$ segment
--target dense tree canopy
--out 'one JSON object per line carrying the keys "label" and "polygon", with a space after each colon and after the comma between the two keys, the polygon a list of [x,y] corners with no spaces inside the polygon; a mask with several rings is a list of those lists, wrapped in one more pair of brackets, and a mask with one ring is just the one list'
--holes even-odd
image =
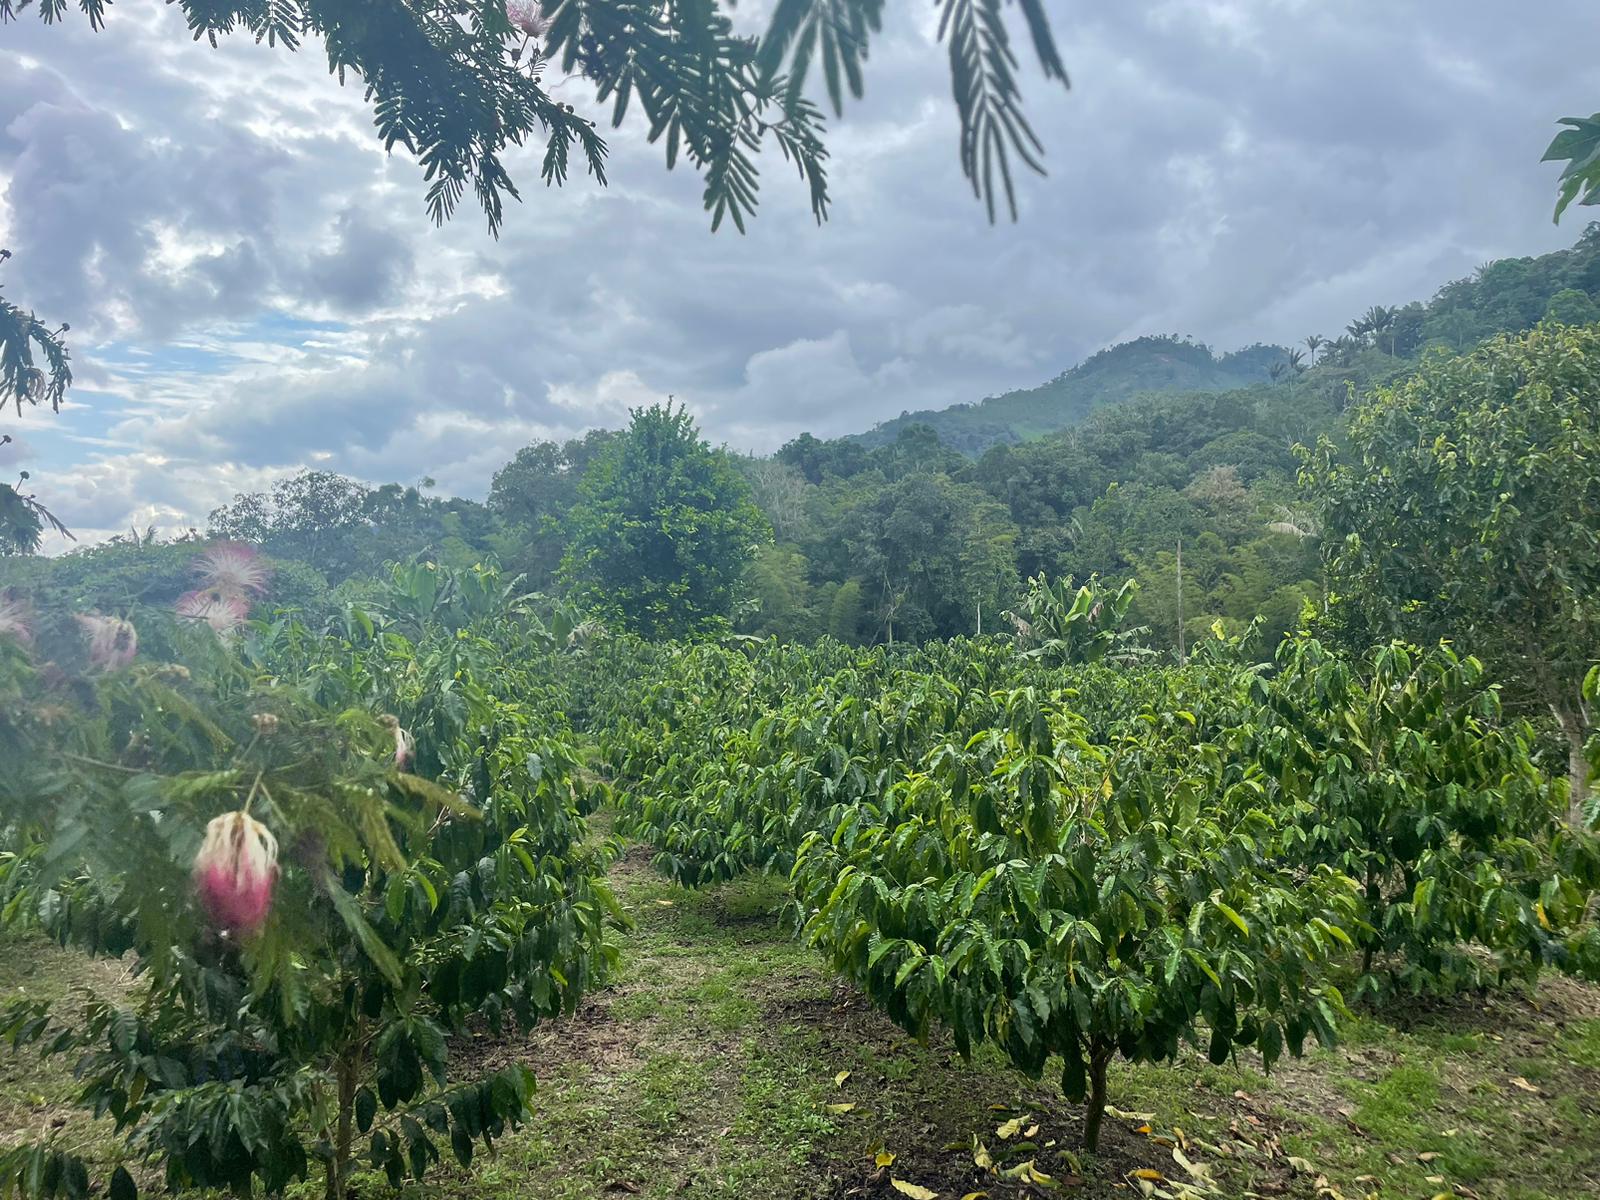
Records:
{"label": "dense tree canopy", "polygon": [[615,431],[591,430],[585,437],[560,443],[540,440],[525,447],[493,475],[488,500],[488,509],[509,526],[508,537],[500,539],[503,561],[525,575],[535,586],[545,586],[551,581],[565,549],[561,524],[577,499],[579,482],[601,451],[619,435]]}
{"label": "dense tree canopy", "polygon": [[[1321,515],[1296,478],[1296,447],[1324,436],[1341,448],[1349,415],[1378,390],[1404,383],[1430,347],[1456,351],[1499,331],[1524,331],[1548,315],[1584,321],[1600,297],[1600,235],[1591,229],[1566,251],[1487,264],[1470,277],[1447,284],[1427,303],[1363,306],[1338,338],[1311,335],[1304,357],[1271,380],[1267,365],[1292,362],[1290,351],[1261,345],[1223,356],[1182,338],[1141,338],[1096,355],[1060,380],[1056,400],[1077,414],[1066,427],[1034,437],[1050,405],[1044,396],[1022,392],[829,441],[804,433],[769,457],[728,457],[773,531],[715,606],[746,633],[806,641],[829,633],[852,644],[993,632],[1000,612],[1016,606],[1027,579],[1138,581],[1128,620],[1158,652],[1207,640],[1216,626],[1262,654],[1324,606]],[[305,473],[218,509],[210,532],[257,543],[278,560],[310,564],[292,603],[304,607],[332,586],[377,571],[387,560],[416,558],[460,567],[495,559],[528,590],[558,591],[575,581],[557,572],[576,532],[568,517],[617,432],[595,430],[580,439],[530,444],[495,474],[486,504],[428,495],[424,486],[369,485],[324,473]],[[0,572],[0,585],[88,597],[81,584],[90,576],[117,582],[95,591],[96,604],[181,590],[182,572],[163,566],[159,548],[128,543],[97,553],[92,562],[34,563]],[[986,442],[976,434],[988,422],[1004,434]]]}
{"label": "dense tree canopy", "polygon": [[634,409],[629,427],[601,452],[579,486],[577,501],[566,516],[567,548],[560,571],[581,606],[649,637],[674,636],[713,629],[728,622],[741,589],[743,573],[759,544],[770,537],[770,526],[749,497],[749,487],[726,451],[713,449],[702,439],[686,408],[669,403]]}
{"label": "dense tree canopy", "polygon": [[1588,783],[1583,747],[1591,721],[1581,688],[1600,641],[1600,445],[1600,329],[1550,326],[1519,337],[1499,337],[1466,357],[1431,357],[1406,383],[1381,390],[1350,421],[1350,453],[1342,456],[1326,438],[1309,464],[1307,483],[1323,503],[1338,607],[1358,629],[1397,632],[1424,643],[1453,636],[1496,665],[1503,677],[1518,681],[1555,715],[1571,746],[1573,818],[1580,821]]}

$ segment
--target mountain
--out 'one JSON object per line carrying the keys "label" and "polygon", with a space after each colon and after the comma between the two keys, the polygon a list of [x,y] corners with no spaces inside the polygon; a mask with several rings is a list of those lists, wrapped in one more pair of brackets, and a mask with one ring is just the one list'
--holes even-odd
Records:
{"label": "mountain", "polygon": [[1216,357],[1206,345],[1177,336],[1146,336],[1105,349],[1045,384],[943,409],[905,413],[853,438],[872,448],[893,443],[904,428],[915,423],[931,426],[944,444],[968,456],[977,456],[990,446],[1027,440],[1077,424],[1096,409],[1147,393],[1224,391],[1267,381],[1271,366],[1285,357],[1282,347],[1260,344]]}

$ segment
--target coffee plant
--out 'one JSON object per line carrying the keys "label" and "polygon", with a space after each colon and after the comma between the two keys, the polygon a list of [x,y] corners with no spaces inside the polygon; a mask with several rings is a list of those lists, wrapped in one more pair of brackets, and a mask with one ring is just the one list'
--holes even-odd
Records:
{"label": "coffee plant", "polygon": [[[954,641],[917,648],[655,646],[618,639],[576,679],[576,694],[623,794],[620,828],[657,846],[657,865],[687,885],[713,883],[753,869],[789,875],[802,933],[897,1022],[919,1036],[942,1024],[963,1053],[987,1039],[1033,1075],[1059,1060],[1067,1095],[1087,1099],[1086,1140],[1097,1137],[1110,1060],[1163,1061],[1193,1043],[1218,1062],[1247,1045],[1266,1061],[1336,1037],[1345,984],[1361,997],[1502,983],[1549,966],[1594,973],[1595,840],[1562,827],[1563,788],[1535,768],[1527,724],[1505,720],[1480,664],[1449,651],[1386,647],[1353,664],[1306,638],[1289,644],[1275,668],[1245,664],[1239,644],[1202,645],[1186,668],[1095,664],[1112,643],[1051,639]],[[1086,620],[1096,593],[1059,591],[1033,606]]]}

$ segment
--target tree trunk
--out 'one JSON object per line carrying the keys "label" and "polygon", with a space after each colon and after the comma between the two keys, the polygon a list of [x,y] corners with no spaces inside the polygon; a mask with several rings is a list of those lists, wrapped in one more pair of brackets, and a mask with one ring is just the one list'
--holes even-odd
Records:
{"label": "tree trunk", "polygon": [[1178,662],[1180,666],[1185,665],[1186,659],[1184,624],[1182,565],[1182,541],[1181,534],[1177,540],[1176,563],[1177,643]]}
{"label": "tree trunk", "polygon": [[1569,795],[1568,822],[1575,829],[1585,829],[1585,808],[1591,791],[1588,760],[1585,751],[1586,729],[1582,714],[1560,705],[1553,705],[1552,709],[1567,741],[1569,753]]}
{"label": "tree trunk", "polygon": [[338,1090],[338,1117],[332,1158],[327,1167],[325,1191],[325,1200],[344,1200],[346,1181],[349,1173],[350,1155],[353,1138],[353,1103],[358,1084],[359,1062],[359,1048],[352,1047],[339,1058],[335,1067]]}
{"label": "tree trunk", "polygon": [[1106,1104],[1106,1082],[1107,1070],[1112,1054],[1111,1046],[1095,1042],[1091,1048],[1089,1065],[1089,1093],[1084,1122],[1084,1141],[1086,1150],[1093,1152],[1097,1150]]}

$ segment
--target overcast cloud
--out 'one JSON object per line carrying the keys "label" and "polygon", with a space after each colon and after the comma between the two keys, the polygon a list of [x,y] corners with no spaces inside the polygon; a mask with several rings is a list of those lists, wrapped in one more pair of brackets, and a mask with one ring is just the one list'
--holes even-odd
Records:
{"label": "overcast cloud", "polygon": [[1537,162],[1557,117],[1600,108],[1593,0],[1317,3],[1283,0],[1051,4],[1074,83],[1069,94],[1030,78],[1031,115],[1048,148],[1049,178],[1023,180],[1021,222],[990,227],[959,174],[945,65],[923,21],[898,18],[870,62],[867,98],[832,127],[834,220],[818,229],[790,170],[768,161],[763,206],[747,237],[709,233],[696,179],[625,130],[612,133],[611,187],[580,178],[555,193],[541,186],[533,152],[513,163],[525,196],[496,242],[467,208],[442,230],[428,224],[415,163],[380,152],[358,92],[327,77],[316,47],[293,56],[236,38],[217,52],[187,39],[180,12],[154,0],[119,0],[98,36],[76,14],[48,29],[32,13],[0,30],[0,244],[15,251],[3,283],[49,321],[69,320],[79,383],[63,413],[9,418],[0,470],[30,469],[41,496],[88,538],[134,524],[185,528],[234,493],[307,465],[482,497],[493,470],[525,442],[623,422],[629,406],[673,394],[690,405],[713,440],[765,452],[805,429],[826,436],[859,430],[906,409],[942,406],[1044,381],[1104,345],[1143,333],[1189,333],[1220,348],[1334,332],[1366,305],[1419,299],[1486,260],[1570,245],[1584,215],[1551,226],[1554,168]]}

